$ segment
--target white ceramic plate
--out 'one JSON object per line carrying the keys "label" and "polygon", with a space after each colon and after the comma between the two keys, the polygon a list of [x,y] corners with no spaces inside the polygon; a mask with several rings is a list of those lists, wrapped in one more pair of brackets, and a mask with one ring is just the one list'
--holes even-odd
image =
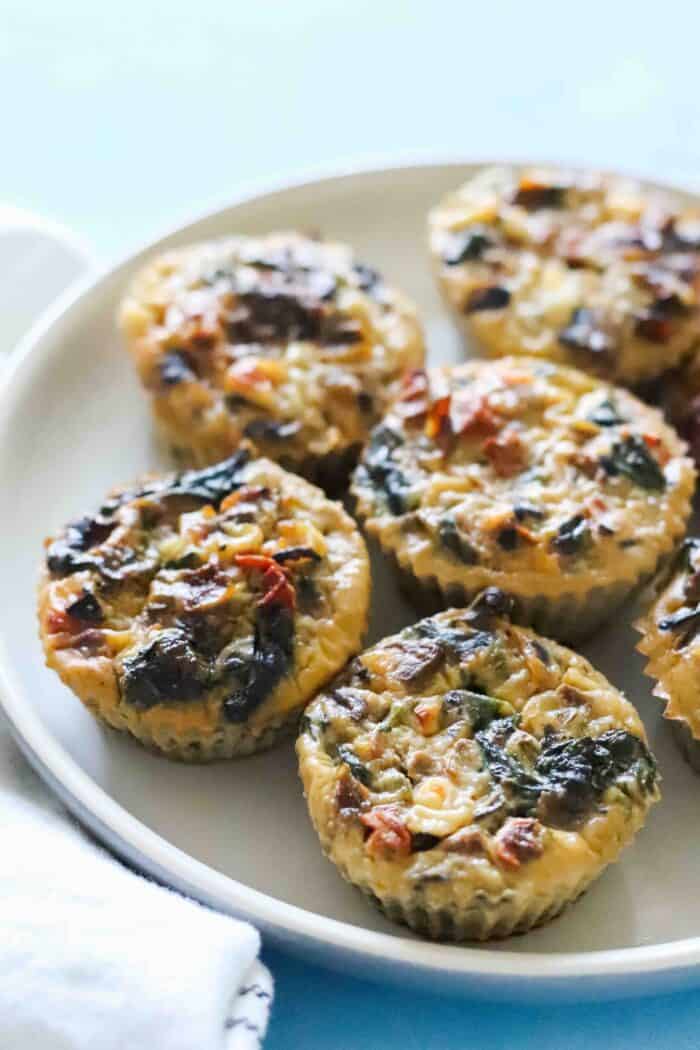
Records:
{"label": "white ceramic plate", "polygon": [[[699,783],[678,758],[642,673],[631,630],[622,622],[605,630],[585,652],[640,707],[664,775],[664,797],[638,841],[568,913],[543,929],[492,947],[458,947],[427,944],[383,921],[323,858],[305,812],[291,745],[251,759],[206,768],[180,766],[151,756],[130,740],[100,728],[44,665],[35,628],[34,584],[44,534],[97,502],[108,487],[167,462],[153,440],[147,405],[114,329],[115,308],[127,281],[147,253],[203,237],[292,227],[315,229],[353,244],[361,258],[378,267],[419,302],[426,322],[433,361],[457,358],[462,351],[431,282],[424,244],[424,216],[430,204],[474,170],[471,165],[439,165],[376,171],[309,182],[246,200],[198,220],[64,298],[24,341],[7,372],[0,407],[0,542],[0,692],[15,735],[30,759],[76,814],[113,848],[142,868],[211,905],[253,920],[269,937],[311,957],[364,974],[418,981],[424,986],[507,997],[618,995],[700,983],[700,895],[697,891],[700,850],[697,815]],[[375,563],[373,641],[416,618],[397,598],[391,576]]]}

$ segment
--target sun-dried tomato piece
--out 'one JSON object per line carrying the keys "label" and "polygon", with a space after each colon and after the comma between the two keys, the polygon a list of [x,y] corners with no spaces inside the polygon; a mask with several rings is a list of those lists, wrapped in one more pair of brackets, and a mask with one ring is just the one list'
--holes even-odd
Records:
{"label": "sun-dried tomato piece", "polygon": [[499,435],[490,437],[484,442],[483,450],[499,477],[510,478],[521,472],[527,464],[526,449],[518,434],[510,430]]}
{"label": "sun-dried tomato piece", "polygon": [[411,852],[412,836],[396,807],[392,806],[381,806],[361,815],[360,820],[364,826],[371,831],[365,843],[365,850],[370,856],[381,857],[387,854],[396,855],[407,855]]}
{"label": "sun-dried tomato piece", "polygon": [[451,398],[449,394],[433,400],[429,408],[425,428],[425,435],[431,438],[435,439],[448,432],[450,424],[449,418]]}
{"label": "sun-dried tomato piece", "polygon": [[450,409],[450,421],[454,433],[461,436],[474,435],[488,436],[497,433],[501,425],[501,420],[490,404],[488,395],[474,395],[467,391],[453,396]]}
{"label": "sun-dried tomato piece", "polygon": [[264,555],[243,555],[235,556],[235,562],[241,569],[261,572],[264,591],[263,597],[258,602],[259,607],[266,607],[276,604],[287,609],[294,609],[296,601],[294,588],[289,580],[284,568],[271,558]]}
{"label": "sun-dried tomato piece", "polygon": [[342,817],[354,816],[359,813],[368,797],[368,793],[366,789],[357,779],[346,772],[338,780],[335,792],[335,802],[337,810]]}
{"label": "sun-dried tomato piece", "polygon": [[395,406],[396,411],[404,420],[418,420],[424,418],[428,412],[429,402],[429,384],[426,372],[422,369],[412,369],[405,374],[400,393]]}
{"label": "sun-dried tomato piece", "polygon": [[533,818],[509,818],[498,833],[495,840],[495,852],[497,860],[505,867],[515,870],[519,868],[522,863],[535,859],[542,855],[544,846],[542,840],[543,828],[539,821]]}

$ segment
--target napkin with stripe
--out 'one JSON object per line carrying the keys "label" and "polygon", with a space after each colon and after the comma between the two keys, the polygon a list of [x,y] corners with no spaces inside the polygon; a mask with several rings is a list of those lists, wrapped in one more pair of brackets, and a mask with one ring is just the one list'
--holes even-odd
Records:
{"label": "napkin with stripe", "polygon": [[261,1045],[273,992],[270,974],[258,960],[259,934],[249,925],[209,910],[126,869],[90,840],[50,796],[4,732],[0,733],[0,1046],[4,1050],[123,1050],[127,1047],[163,1050],[253,1050]]}

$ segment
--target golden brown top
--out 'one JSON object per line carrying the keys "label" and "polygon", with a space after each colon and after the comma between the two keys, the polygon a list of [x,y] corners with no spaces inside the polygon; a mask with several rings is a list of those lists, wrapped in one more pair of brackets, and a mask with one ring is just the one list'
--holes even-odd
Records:
{"label": "golden brown top", "polygon": [[396,381],[406,367],[423,362],[422,334],[413,304],[387,285],[377,271],[356,262],[348,247],[288,233],[256,237],[231,237],[167,253],[151,262],[136,278],[121,308],[120,321],[143,381],[156,398],[156,409],[182,447],[189,448],[198,462],[209,461],[213,452],[230,452],[244,437],[270,458],[296,461],[359,445],[384,408]]}
{"label": "golden brown top", "polygon": [[606,377],[633,384],[656,375],[678,363],[700,337],[700,214],[684,207],[672,194],[648,191],[632,180],[592,173],[552,169],[495,168],[480,172],[439,204],[430,215],[431,248],[446,295],[454,307],[470,322],[473,333],[493,352],[535,354],[584,368]]}

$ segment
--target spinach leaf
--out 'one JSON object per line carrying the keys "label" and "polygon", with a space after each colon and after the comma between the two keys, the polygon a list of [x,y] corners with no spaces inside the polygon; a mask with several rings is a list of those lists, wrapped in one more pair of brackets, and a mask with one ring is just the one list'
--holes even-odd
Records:
{"label": "spinach leaf", "polygon": [[507,703],[489,695],[476,692],[466,689],[458,689],[446,693],[443,699],[443,710],[449,724],[455,717],[466,717],[473,733],[483,730],[495,719],[501,717],[511,708]]}
{"label": "spinach leaf", "polygon": [[622,424],[627,421],[620,415],[613,398],[606,398],[594,409],[588,417],[590,421],[601,427],[610,427]]}
{"label": "spinach leaf", "polygon": [[468,565],[475,564],[478,560],[477,553],[457,525],[453,517],[447,516],[441,520],[438,526],[438,535],[441,545],[462,563]]}
{"label": "spinach leaf", "polygon": [[365,786],[370,788],[372,784],[372,774],[367,768],[359,759],[350,746],[346,744],[338,745],[336,754],[340,761],[347,765],[353,777]]}
{"label": "spinach leaf", "polygon": [[652,457],[646,444],[642,438],[636,435],[632,435],[614,443],[609,454],[601,458],[600,464],[610,476],[623,475],[640,487],[648,490],[663,491],[666,486],[666,479],[656,460]]}
{"label": "spinach leaf", "polygon": [[611,730],[596,738],[587,737],[569,738],[550,733],[545,736],[536,762],[530,767],[504,749],[508,740],[517,727],[518,717],[512,717],[491,722],[488,727],[475,735],[492,778],[501,787],[509,813],[519,816],[536,816],[545,824],[563,828],[572,827],[586,818],[608,788],[617,781],[631,775],[643,793],[648,794],[654,790],[657,778],[656,762],[642,740],[623,730]]}
{"label": "spinach leaf", "polygon": [[403,438],[386,425],[379,425],[373,432],[365,456],[358,469],[358,475],[361,480],[363,472],[384,494],[388,508],[392,514],[398,515],[403,513],[410,507],[410,484],[393,459],[393,452],[403,444]]}
{"label": "spinach leaf", "polygon": [[294,638],[294,615],[288,608],[274,604],[257,607],[252,654],[234,659],[227,668],[227,674],[233,688],[223,704],[223,713],[226,720],[235,723],[243,722],[261,705],[289,670],[293,658]]}
{"label": "spinach leaf", "polygon": [[560,525],[556,535],[551,542],[552,547],[561,555],[571,555],[579,553],[590,539],[590,531],[588,523],[582,515],[578,514]]}
{"label": "spinach leaf", "polygon": [[151,642],[125,657],[122,664],[119,683],[123,699],[138,710],[147,710],[157,704],[192,701],[201,697],[208,684],[208,670],[195,651],[186,633],[181,628],[172,628],[163,631]]}
{"label": "spinach leaf", "polygon": [[443,261],[448,266],[455,266],[467,261],[480,259],[486,249],[493,246],[494,242],[490,234],[482,227],[475,226],[452,234],[447,245],[442,254]]}

